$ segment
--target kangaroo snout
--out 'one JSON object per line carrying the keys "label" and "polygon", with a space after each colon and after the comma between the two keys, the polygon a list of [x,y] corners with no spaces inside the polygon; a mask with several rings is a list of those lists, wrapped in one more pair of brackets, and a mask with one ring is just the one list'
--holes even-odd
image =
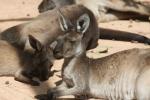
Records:
{"label": "kangaroo snout", "polygon": [[45,81],[49,79],[50,74],[48,75],[46,76],[48,77],[43,77],[39,80],[41,81]]}
{"label": "kangaroo snout", "polygon": [[56,59],[60,59],[63,58],[62,51],[62,47],[61,49],[60,44],[57,44],[53,51],[54,55],[54,56]]}
{"label": "kangaroo snout", "polygon": [[56,51],[54,52],[54,56],[56,59],[60,59],[64,57],[63,56],[60,52],[61,51]]}

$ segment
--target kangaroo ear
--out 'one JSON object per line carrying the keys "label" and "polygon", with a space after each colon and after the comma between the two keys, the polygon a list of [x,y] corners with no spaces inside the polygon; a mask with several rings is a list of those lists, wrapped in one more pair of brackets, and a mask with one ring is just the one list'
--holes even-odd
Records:
{"label": "kangaroo ear", "polygon": [[70,21],[71,20],[66,19],[63,14],[62,14],[60,10],[57,11],[57,12],[59,15],[59,23],[62,30],[62,31],[66,31],[64,32],[68,31],[68,30],[70,26],[71,25],[72,25]]}
{"label": "kangaroo ear", "polygon": [[39,43],[41,42],[36,39],[31,35],[29,35],[29,42],[32,48],[38,51],[41,51],[43,46],[41,45],[43,44]]}
{"label": "kangaroo ear", "polygon": [[78,18],[77,23],[77,32],[84,33],[86,32],[90,24],[90,18],[88,14],[84,14]]}
{"label": "kangaroo ear", "polygon": [[50,48],[54,50],[55,46],[56,48],[57,42],[58,41],[55,41],[50,44]]}

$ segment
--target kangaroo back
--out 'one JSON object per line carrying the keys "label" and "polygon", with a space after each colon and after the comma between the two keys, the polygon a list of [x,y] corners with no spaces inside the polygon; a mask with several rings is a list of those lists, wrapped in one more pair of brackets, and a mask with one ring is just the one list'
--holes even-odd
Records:
{"label": "kangaroo back", "polygon": [[15,48],[5,41],[0,41],[0,56],[1,54],[0,59],[1,59],[0,62],[0,76],[3,75],[11,75],[13,76],[19,68],[20,70],[21,68],[21,64],[20,59],[19,55],[20,56],[18,53],[17,49]]}

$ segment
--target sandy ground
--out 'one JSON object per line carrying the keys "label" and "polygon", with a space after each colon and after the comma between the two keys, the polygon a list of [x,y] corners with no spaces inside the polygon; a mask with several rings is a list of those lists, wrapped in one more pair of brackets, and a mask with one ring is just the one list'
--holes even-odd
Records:
{"label": "sandy ground", "polygon": [[[15,25],[26,22],[27,21],[20,21],[20,19],[26,19],[34,17],[38,15],[37,7],[41,0],[0,0],[0,30],[2,31],[7,28],[12,26]],[[56,85],[53,83],[57,81],[60,79],[56,76],[60,74],[60,72],[58,72],[46,82],[42,83],[41,86],[37,87],[35,86],[31,86],[20,82],[14,81],[14,78],[12,77],[1,77],[0,80],[0,100],[34,100],[34,96],[38,94],[45,93],[46,93],[47,89]],[[127,49],[134,48],[149,48],[149,46],[144,44],[127,42],[116,41],[106,40],[99,40],[99,46],[93,50],[92,51],[88,51],[87,55],[90,57],[95,58],[97,58],[109,55],[113,53]],[[150,23],[148,22],[140,22],[134,21],[128,20],[130,21],[116,21],[107,23],[103,23],[99,24],[101,27],[105,27],[115,29],[132,32],[136,32],[136,33],[145,35],[146,36],[150,37]],[[59,70],[61,69],[61,65],[63,61],[64,60],[59,60],[61,61],[56,61],[53,68]],[[99,53],[100,50],[104,50],[102,49],[108,49],[108,52],[106,53]],[[67,99],[64,100],[70,100],[72,96],[68,96],[70,97],[62,97]]]}

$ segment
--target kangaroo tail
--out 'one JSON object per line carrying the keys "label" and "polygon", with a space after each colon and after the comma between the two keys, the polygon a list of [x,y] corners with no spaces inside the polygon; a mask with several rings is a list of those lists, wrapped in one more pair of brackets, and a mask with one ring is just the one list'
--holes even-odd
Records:
{"label": "kangaroo tail", "polygon": [[116,30],[103,28],[100,28],[100,39],[106,39],[111,40],[112,39],[120,41],[136,41],[140,43],[142,43],[149,44],[150,46],[150,38],[149,38],[145,36],[130,32],[128,32]]}

